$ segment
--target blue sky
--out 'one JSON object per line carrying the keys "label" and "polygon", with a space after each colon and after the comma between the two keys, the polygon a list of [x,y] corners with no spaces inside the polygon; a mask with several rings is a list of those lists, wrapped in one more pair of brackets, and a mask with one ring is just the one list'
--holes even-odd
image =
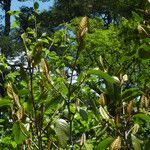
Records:
{"label": "blue sky", "polygon": [[[33,1],[34,1],[36,0],[29,0],[25,2],[18,2],[18,0],[12,0],[11,7],[12,10],[17,10],[20,8],[18,7],[25,6],[32,7],[33,5]],[[37,1],[38,2],[40,7],[39,8],[40,10],[49,9],[49,7],[53,5],[54,0],[51,0],[47,2],[42,2],[38,0]]]}
{"label": "blue sky", "polygon": [[[19,10],[20,7],[23,6],[33,7],[33,1],[37,1],[39,4],[39,10],[41,11],[46,9],[47,10],[53,5],[54,1],[55,0],[50,0],[47,2],[42,2],[38,0],[29,0],[25,2],[20,2],[17,0],[12,0],[11,6],[11,10],[14,11],[15,10]],[[3,12],[0,8],[0,15],[4,15],[4,10]],[[4,23],[4,19],[3,21],[1,19],[0,24],[1,22],[1,20],[3,24]],[[13,18],[14,17],[11,17],[11,21]]]}

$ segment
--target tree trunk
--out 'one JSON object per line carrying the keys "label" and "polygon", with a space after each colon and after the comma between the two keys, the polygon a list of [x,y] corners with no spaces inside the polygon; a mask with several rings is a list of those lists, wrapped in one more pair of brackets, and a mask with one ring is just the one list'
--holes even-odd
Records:
{"label": "tree trunk", "polygon": [[10,15],[6,12],[10,11],[11,4],[11,0],[5,0],[4,3],[5,19],[5,24],[4,35],[8,36],[10,31],[10,23],[11,25],[10,20]]}
{"label": "tree trunk", "polygon": [[[10,28],[10,23],[11,25],[10,20],[10,15],[6,12],[10,11],[11,4],[11,0],[5,0],[1,1],[1,2],[3,6],[3,8],[5,12],[5,23],[4,34],[5,36],[9,36]],[[0,79],[1,83],[0,88],[0,98],[5,96],[4,80],[4,77],[5,79],[4,75],[6,72],[5,70],[3,73],[0,73]],[[4,52],[2,48],[1,50],[1,54],[4,54]]]}

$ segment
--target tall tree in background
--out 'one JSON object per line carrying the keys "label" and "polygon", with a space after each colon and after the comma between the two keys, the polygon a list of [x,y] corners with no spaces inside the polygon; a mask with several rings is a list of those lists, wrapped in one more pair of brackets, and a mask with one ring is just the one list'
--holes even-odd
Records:
{"label": "tall tree in background", "polygon": [[131,18],[132,16],[132,11],[136,11],[136,10],[141,8],[145,6],[146,1],[140,0],[131,0],[127,1],[123,0],[124,1],[119,0],[113,1],[115,0],[82,0],[84,1],[76,0],[67,0],[69,1],[61,0],[56,0],[53,7],[51,7],[49,11],[45,11],[41,13],[41,19],[43,16],[43,20],[42,24],[44,27],[48,27],[54,29],[60,24],[66,22],[68,22],[75,17],[84,16],[92,16],[90,17],[97,16],[103,18],[103,19],[107,28],[109,24],[115,21],[116,22],[118,22],[120,17]]}
{"label": "tall tree in background", "polygon": [[8,36],[10,31],[10,27],[11,23],[10,22],[10,14],[7,12],[10,11],[11,5],[11,0],[1,0],[0,3],[2,6],[2,8],[5,12],[5,22],[4,35]]}

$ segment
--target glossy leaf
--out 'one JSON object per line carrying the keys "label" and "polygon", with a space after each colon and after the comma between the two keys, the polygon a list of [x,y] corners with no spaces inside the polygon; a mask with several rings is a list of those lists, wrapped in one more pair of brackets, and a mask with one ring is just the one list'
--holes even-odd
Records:
{"label": "glossy leaf", "polygon": [[97,150],[106,150],[107,147],[113,142],[113,138],[109,137],[105,139],[98,144]]}
{"label": "glossy leaf", "polygon": [[102,78],[111,83],[115,83],[116,85],[117,81],[115,79],[106,73],[100,70],[89,70],[87,73],[87,74],[91,74],[96,75]]}

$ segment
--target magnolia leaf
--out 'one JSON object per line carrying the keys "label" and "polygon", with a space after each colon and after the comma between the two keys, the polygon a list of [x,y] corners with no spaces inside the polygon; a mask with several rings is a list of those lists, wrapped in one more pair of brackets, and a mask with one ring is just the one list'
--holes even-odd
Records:
{"label": "magnolia leaf", "polygon": [[8,106],[12,105],[12,101],[8,99],[1,98],[0,101],[0,108],[4,106]]}
{"label": "magnolia leaf", "polygon": [[77,82],[79,82],[79,83],[83,80],[84,76],[83,72],[82,72],[78,75]]}
{"label": "magnolia leaf", "polygon": [[113,138],[109,137],[105,139],[98,144],[97,150],[106,150],[107,147],[113,142]]}
{"label": "magnolia leaf", "polygon": [[11,28],[12,27],[13,28],[17,28],[19,24],[17,20],[13,20]]}
{"label": "magnolia leaf", "polygon": [[86,111],[82,109],[80,109],[79,112],[81,116],[83,119],[84,120],[88,121],[86,120],[88,120],[88,116]]}
{"label": "magnolia leaf", "polygon": [[142,41],[147,43],[148,42],[149,43],[150,42],[150,38],[148,37],[142,40]]}
{"label": "magnolia leaf", "polygon": [[132,100],[142,94],[143,94],[143,92],[136,88],[132,88],[125,90],[122,94],[122,100],[124,101],[128,101]]}
{"label": "magnolia leaf", "polygon": [[6,120],[4,119],[0,119],[0,123],[4,122]]}
{"label": "magnolia leaf", "polygon": [[135,114],[133,117],[136,123],[137,121],[137,123],[141,121],[140,120],[143,122],[143,121],[146,122],[150,122],[150,115],[146,114]]}
{"label": "magnolia leaf", "polygon": [[27,73],[23,68],[24,67],[20,67],[20,75],[23,80],[27,83],[28,83],[29,79]]}
{"label": "magnolia leaf", "polygon": [[142,141],[137,138],[137,137],[132,134],[131,135],[132,143],[134,150],[141,150],[141,145]]}
{"label": "magnolia leaf", "polygon": [[55,125],[54,129],[56,133],[56,137],[57,136],[61,147],[64,148],[66,147],[68,139],[70,138],[68,138],[69,136],[69,127],[67,122],[63,119],[58,119],[55,121]]}
{"label": "magnolia leaf", "polygon": [[39,7],[39,6],[38,2],[35,2],[34,4],[34,8],[36,11]]}
{"label": "magnolia leaf", "polygon": [[28,132],[24,126],[23,123],[22,123],[18,121],[16,122],[15,122],[12,129],[13,131],[14,138],[16,143],[19,144],[23,143],[23,142],[28,136]]}
{"label": "magnolia leaf", "polygon": [[89,74],[93,74],[98,76],[102,78],[111,83],[115,83],[114,84],[118,83],[118,81],[116,81],[116,79],[112,77],[108,74],[100,70],[90,70],[86,73]]}
{"label": "magnolia leaf", "polygon": [[144,144],[144,150],[150,150],[150,139],[149,138],[144,142],[143,146]]}
{"label": "magnolia leaf", "polygon": [[85,141],[84,147],[85,145],[86,150],[93,150],[93,145],[86,142]]}
{"label": "magnolia leaf", "polygon": [[148,44],[144,44],[141,46],[140,47],[138,51],[138,54],[140,58],[145,59],[149,59],[150,57],[150,46]]}

